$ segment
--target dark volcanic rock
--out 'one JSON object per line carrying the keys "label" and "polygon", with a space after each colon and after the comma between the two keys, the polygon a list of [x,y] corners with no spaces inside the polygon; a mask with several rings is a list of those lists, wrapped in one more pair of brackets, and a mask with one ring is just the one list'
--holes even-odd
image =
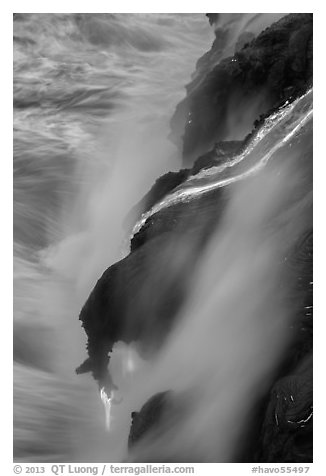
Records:
{"label": "dark volcanic rock", "polygon": [[253,458],[255,461],[268,462],[301,463],[312,462],[313,424],[313,398],[312,391],[313,385],[312,378],[313,374],[312,363],[312,354],[309,354],[289,375],[276,381],[270,392],[270,396],[256,446]]}
{"label": "dark volcanic rock", "polygon": [[138,341],[142,355],[147,355],[159,349],[173,325],[175,317],[182,304],[188,288],[188,276],[190,280],[193,270],[210,236],[222,215],[227,197],[227,191],[219,189],[198,200],[194,200],[187,204],[181,203],[174,207],[167,208],[152,217],[133,239],[131,246],[132,252],[125,258],[107,269],[97,283],[81,311],[80,319],[88,337],[87,347],[89,358],[77,369],[77,373],[91,372],[100,385],[113,386],[107,371],[109,355],[115,342],[122,341],[128,343]]}
{"label": "dark volcanic rock", "polygon": [[[135,211],[139,209],[142,213],[151,209],[153,205],[159,202],[169,193],[175,188],[187,179],[190,173],[190,169],[182,169],[177,172],[169,172],[158,178],[155,183],[150,190],[136,206],[131,210],[130,215],[133,219],[136,214]],[[129,221],[127,217],[127,222]]]}
{"label": "dark volcanic rock", "polygon": [[169,407],[173,401],[173,396],[171,392],[161,392],[150,398],[143,406],[139,412],[132,412],[132,421],[128,444],[130,449],[150,431],[154,429],[163,422],[167,412],[169,411]]}
{"label": "dark volcanic rock", "polygon": [[133,236],[131,243],[131,251],[135,250],[150,240],[166,233],[173,232],[165,237],[166,240],[173,239],[183,241],[187,246],[187,242],[198,243],[200,248],[206,243],[222,215],[227,201],[228,193],[228,189],[219,189],[189,202],[180,202],[173,206],[164,208],[159,212],[153,215],[147,220],[138,233]]}
{"label": "dark volcanic rock", "polygon": [[[230,159],[240,152],[245,146],[251,135],[244,141],[228,141],[216,143],[212,149],[198,158],[195,162],[192,168],[182,169],[177,172],[169,172],[160,177],[156,181],[152,188],[136,206],[132,210],[128,216],[126,221],[127,223],[131,222],[131,216],[135,222],[135,218],[139,213],[143,213],[149,210],[175,189],[191,176],[196,174],[200,171],[221,164]],[[137,240],[134,238],[131,243],[132,249]],[[146,227],[150,226],[148,222],[145,226]]]}
{"label": "dark volcanic rock", "polygon": [[243,32],[239,37],[237,42],[235,46],[235,52],[237,53],[248,44],[255,38],[255,35],[253,33],[249,32]]}
{"label": "dark volcanic rock", "polygon": [[213,148],[208,152],[198,158],[195,162],[191,170],[191,174],[195,175],[201,170],[225,163],[226,160],[230,159],[240,152],[240,151],[244,146],[244,141],[223,141],[215,144]]}
{"label": "dark volcanic rock", "polygon": [[[312,82],[312,38],[313,18],[312,14],[292,14],[283,18],[265,30],[254,40],[247,44],[232,57],[225,59],[211,70],[206,71],[202,64],[209,64],[209,57],[199,64],[201,69],[187,89],[187,97],[178,106],[175,114],[171,121],[173,140],[180,145],[180,136],[183,136],[183,149],[184,163],[189,164],[199,155],[211,148],[214,142],[230,139],[242,139],[249,131],[254,120],[261,114],[280,103],[303,93]],[[209,55],[214,56],[221,42],[214,42]]]}
{"label": "dark volcanic rock", "polygon": [[[88,359],[77,369],[77,373],[92,372],[99,385],[110,389],[114,385],[107,370],[113,345],[119,341],[137,343],[140,354],[145,358],[157,353],[172,328],[189,289],[194,270],[213,232],[218,228],[233,186],[227,185],[188,201],[181,201],[152,215],[132,238],[130,254],[107,269],[97,283],[81,311],[80,319],[88,337]],[[206,74],[205,69],[216,52],[214,45],[211,52],[198,63],[199,71],[188,91],[188,96],[178,110],[190,115],[184,138],[184,157],[189,164],[197,157],[193,166],[176,172],[171,172],[159,178],[140,204],[141,211],[147,211],[191,176],[204,169],[221,164],[242,151],[268,115],[286,100],[292,100],[307,89],[312,79],[312,14],[297,14],[287,16],[264,31],[254,41],[247,35],[242,38],[235,56],[223,61]],[[280,265],[281,272],[280,287],[288,289],[286,306],[293,310],[292,338],[270,383],[270,388],[255,406],[247,432],[235,456],[235,461],[262,462],[310,462],[312,457],[312,226],[310,218],[305,221],[305,231],[282,259]],[[168,391],[153,396],[139,412],[134,412],[129,442],[130,449],[145,441],[183,405]],[[312,142],[299,137],[290,144],[284,156],[296,154],[298,168],[303,169],[308,190],[298,187],[300,193],[308,193],[312,184],[311,172]],[[254,123],[255,131],[241,135],[241,140],[226,140],[235,129],[238,135],[243,131],[239,125],[244,121],[250,131]],[[157,455],[146,455],[148,461],[158,461]],[[227,120],[232,109],[233,122]],[[277,173],[277,164],[271,166]],[[281,153],[278,160],[285,160]]]}
{"label": "dark volcanic rock", "polygon": [[208,17],[209,21],[210,24],[212,25],[217,22],[219,15],[218,13],[207,13],[206,16]]}

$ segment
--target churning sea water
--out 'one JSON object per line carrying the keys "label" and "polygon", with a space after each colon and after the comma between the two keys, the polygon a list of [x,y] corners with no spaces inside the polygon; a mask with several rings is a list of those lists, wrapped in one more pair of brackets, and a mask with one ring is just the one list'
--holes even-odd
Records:
{"label": "churning sea water", "polygon": [[73,371],[85,357],[85,338],[78,322],[78,314],[91,289],[103,270],[119,258],[124,235],[122,224],[130,208],[147,190],[155,179],[165,171],[179,169],[181,160],[174,145],[168,141],[169,122],[176,105],[185,95],[184,85],[189,82],[197,60],[210,47],[214,35],[204,14],[15,14],[14,21],[14,459],[26,461],[99,461],[103,459],[117,461],[124,455],[128,432],[128,421],[120,436],[105,433],[102,407],[95,386],[90,377],[77,377]]}

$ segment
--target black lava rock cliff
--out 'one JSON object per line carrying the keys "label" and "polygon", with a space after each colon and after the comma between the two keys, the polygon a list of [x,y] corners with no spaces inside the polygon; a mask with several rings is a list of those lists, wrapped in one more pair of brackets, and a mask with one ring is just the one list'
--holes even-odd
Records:
{"label": "black lava rock cliff", "polygon": [[[258,129],[268,115],[286,101],[292,101],[307,90],[312,85],[312,14],[290,14],[272,25],[254,39],[250,38],[238,45],[236,54],[215,65],[210,59],[221,46],[218,37],[203,60],[198,62],[199,71],[194,80],[187,88],[187,96],[178,106],[171,123],[173,141],[182,146],[184,162],[189,167],[160,177],[140,204],[144,212],[191,176],[202,170],[222,163],[242,150],[252,135],[247,132]],[[78,373],[91,371],[100,386],[115,387],[107,370],[113,345],[118,341],[138,343],[141,356],[150,357],[161,347],[174,324],[176,316],[184,301],[192,274],[209,238],[218,227],[233,186],[228,186],[213,191],[188,202],[180,202],[151,216],[132,239],[130,254],[106,270],[97,283],[81,311],[80,319],[88,338],[88,359],[77,369]],[[278,369],[268,391],[257,405],[245,447],[239,449],[235,461],[286,462],[312,462],[312,220],[308,219],[304,236],[299,237],[286,261],[298,284],[290,297],[296,304],[296,316],[291,343]],[[159,394],[150,399],[139,412],[134,412],[129,442],[130,449],[152,432],[174,405],[174,394],[167,389],[167,393]],[[309,142],[303,155],[305,166],[311,176],[312,142]],[[216,19],[215,14],[207,14],[212,24]],[[299,140],[293,147],[299,150],[302,145]],[[178,256],[178,266],[174,266],[175,256]],[[184,239],[193,236],[191,242]],[[233,119],[229,120],[231,109]]]}

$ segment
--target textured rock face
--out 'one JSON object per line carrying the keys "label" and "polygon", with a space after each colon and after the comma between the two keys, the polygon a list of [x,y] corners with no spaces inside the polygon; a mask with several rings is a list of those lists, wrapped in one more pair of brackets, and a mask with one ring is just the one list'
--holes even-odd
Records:
{"label": "textured rock face", "polygon": [[[107,269],[99,280],[81,311],[80,319],[88,337],[88,359],[77,369],[78,373],[91,371],[100,385],[110,389],[114,385],[107,370],[109,355],[115,342],[137,342],[141,355],[150,357],[161,347],[175,323],[175,319],[189,289],[189,281],[212,233],[218,228],[233,189],[231,185],[214,190],[188,202],[180,202],[151,216],[131,240],[131,252],[127,257]],[[306,90],[312,82],[312,14],[298,14],[287,16],[263,32],[248,44],[248,37],[242,38],[244,45],[233,58],[227,58],[205,75],[205,68],[209,63],[209,58],[201,62],[201,74],[188,89],[188,96],[177,110],[176,115],[189,109],[192,121],[187,124],[184,137],[184,158],[189,165],[197,159],[189,168],[161,176],[141,202],[141,210],[146,211],[185,181],[189,176],[229,160],[242,150],[251,137],[225,141],[234,125],[226,120],[230,106],[238,118],[249,104],[255,103],[243,120],[251,131],[254,121],[258,129],[271,110],[286,100],[291,101]],[[312,222],[310,215],[306,220],[304,233],[296,241],[282,263],[285,283],[290,274],[295,285],[288,292],[289,307],[293,306],[295,317],[291,334],[292,338],[268,390],[257,404],[246,439],[233,460],[255,462],[308,462],[312,460]],[[153,396],[133,418],[129,441],[131,451],[139,442],[156,434],[166,416],[180,409],[180,399],[176,400],[169,388],[166,392]],[[311,164],[312,156],[312,138],[305,142],[300,136],[286,151],[299,155],[298,166],[305,171],[307,194],[312,186]],[[161,455],[146,455],[146,461],[171,461],[162,449]],[[194,461],[191,455],[182,456],[185,461]],[[216,17],[211,16],[209,21],[214,22]]]}
{"label": "textured rock face", "polygon": [[227,33],[218,31],[218,35],[210,51],[198,64],[198,71],[193,82],[188,85],[186,99],[179,104],[171,121],[173,139],[178,145],[183,135],[183,155],[185,164],[190,164],[201,154],[213,146],[214,142],[233,139],[240,140],[250,131],[252,122],[261,114],[289,99],[301,94],[312,81],[312,14],[293,14],[283,18],[262,32],[256,39],[249,42],[250,34],[242,39],[234,56],[225,59],[211,69],[211,65],[226,41]]}
{"label": "textured rock face", "polygon": [[313,450],[312,445],[313,430],[312,419],[312,356],[308,355],[293,373],[277,381],[271,390],[270,397],[261,431],[260,451],[257,455],[260,461],[271,462],[308,462],[312,460],[312,454]]}
{"label": "textured rock face", "polygon": [[158,424],[164,421],[165,414],[173,400],[173,396],[171,396],[171,392],[163,392],[157,394],[148,400],[142,408],[140,412],[132,412],[132,430],[130,433],[128,445],[130,449],[143,437],[147,435],[150,430],[155,430]]}

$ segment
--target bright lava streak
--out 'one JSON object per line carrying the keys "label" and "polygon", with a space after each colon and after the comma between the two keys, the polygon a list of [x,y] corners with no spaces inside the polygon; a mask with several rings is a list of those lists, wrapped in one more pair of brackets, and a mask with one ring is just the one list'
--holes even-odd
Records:
{"label": "bright lava streak", "polygon": [[168,195],[162,200],[154,205],[151,209],[144,213],[134,227],[131,234],[131,238],[141,229],[149,217],[157,213],[164,208],[174,205],[181,201],[187,201],[202,194],[210,191],[230,184],[246,178],[259,172],[268,162],[278,149],[291,140],[295,135],[312,117],[313,112],[312,109],[308,110],[300,121],[293,127],[291,131],[282,138],[266,153],[265,152],[258,162],[242,173],[223,179],[219,178],[217,172],[222,172],[225,168],[232,167],[241,162],[253,152],[258,144],[271,132],[282,124],[282,120],[285,120],[296,107],[303,104],[306,98],[309,98],[312,94],[312,88],[307,93],[302,96],[289,105],[287,104],[280,110],[268,118],[264,126],[257,134],[252,141],[244,151],[230,163],[204,170],[193,176],[188,179],[185,184],[190,180],[196,180],[217,174],[216,180],[210,183],[197,185],[194,183],[188,188],[184,188],[178,189]]}
{"label": "bright lava streak", "polygon": [[105,414],[106,418],[105,417],[106,424],[106,428],[109,432],[110,429],[111,421],[111,410],[113,395],[113,391],[111,391],[110,396],[109,398],[104,388],[103,386],[100,391],[100,396],[104,406],[105,410]]}

